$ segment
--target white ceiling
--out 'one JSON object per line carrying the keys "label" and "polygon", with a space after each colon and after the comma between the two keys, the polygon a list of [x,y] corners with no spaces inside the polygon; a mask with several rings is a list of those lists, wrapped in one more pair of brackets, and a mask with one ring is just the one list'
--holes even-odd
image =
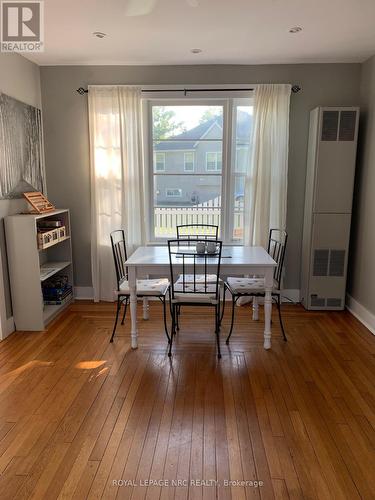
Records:
{"label": "white ceiling", "polygon": [[[336,62],[361,62],[375,53],[375,0],[158,0],[153,11],[147,15],[132,17],[125,15],[129,0],[45,0],[45,53],[24,55],[41,65],[81,64],[242,64]],[[99,39],[92,36],[93,31],[101,31],[109,34],[105,39]],[[292,35],[288,30],[295,26],[303,27],[302,32]],[[190,48],[200,48],[204,51],[196,56],[190,52]],[[152,0],[135,0],[141,2],[152,3]]]}

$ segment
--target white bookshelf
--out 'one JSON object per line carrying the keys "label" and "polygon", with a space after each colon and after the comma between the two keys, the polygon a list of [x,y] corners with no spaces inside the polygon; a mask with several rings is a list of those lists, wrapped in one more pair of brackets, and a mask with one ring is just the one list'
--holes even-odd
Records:
{"label": "white bookshelf", "polygon": [[[33,331],[44,330],[49,322],[55,317],[70,303],[72,299],[60,305],[44,305],[42,290],[42,283],[52,276],[59,273],[68,276],[69,284],[73,286],[73,276],[70,217],[68,209],[61,209],[42,214],[22,214],[12,215],[5,218],[5,225],[13,314],[16,330]],[[38,248],[37,231],[38,220],[60,220],[66,228],[66,236],[47,248],[43,249]]]}

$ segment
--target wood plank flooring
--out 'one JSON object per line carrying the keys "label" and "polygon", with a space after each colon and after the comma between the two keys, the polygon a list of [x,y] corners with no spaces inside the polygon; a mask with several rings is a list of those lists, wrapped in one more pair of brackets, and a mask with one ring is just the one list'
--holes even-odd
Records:
{"label": "wood plank flooring", "polygon": [[172,360],[167,357],[160,304],[150,303],[150,321],[143,321],[139,310],[139,350],[130,350],[129,322],[119,328],[114,344],[109,344],[115,305],[76,302],[44,332],[15,333],[0,344],[0,499],[264,499],[375,499],[375,337],[347,312],[337,313],[306,312],[299,306],[283,306],[288,343],[282,341],[277,316],[273,317],[273,348],[264,352],[262,311],[258,322],[252,322],[250,306],[237,308],[235,328],[229,348],[223,341],[229,326],[229,313],[223,322],[222,360],[216,359],[213,318],[205,308],[187,308],[182,311],[181,329],[175,342]]}

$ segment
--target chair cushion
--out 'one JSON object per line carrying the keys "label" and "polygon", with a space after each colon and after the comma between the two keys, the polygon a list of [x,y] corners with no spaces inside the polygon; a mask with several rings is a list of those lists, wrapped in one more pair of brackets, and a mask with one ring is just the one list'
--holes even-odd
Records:
{"label": "chair cushion", "polygon": [[[176,283],[183,282],[183,278],[185,275],[185,284],[194,283],[194,275],[192,274],[187,274],[183,275],[181,274],[178,279]],[[217,279],[217,278],[216,274],[208,274],[207,273],[206,278],[207,283],[216,283]],[[196,284],[205,282],[205,275],[203,274],[196,274],[195,276],[195,280]],[[219,283],[223,281],[219,277]]]}
{"label": "chair cushion", "polygon": [[[152,296],[165,295],[169,285],[169,280],[165,278],[161,278],[157,279],[143,279],[137,280],[137,295],[148,295]],[[120,291],[116,294],[126,295],[130,295],[129,285],[128,281],[124,281],[120,286]]]}
{"label": "chair cushion", "polygon": [[229,277],[228,276],[227,282],[230,287],[236,292],[245,294],[247,293],[251,293],[264,292],[265,286],[265,282],[264,278],[259,277],[253,278]]}
{"label": "chair cushion", "polygon": [[174,302],[180,302],[203,303],[215,304],[218,302],[216,298],[216,284],[208,284],[205,294],[205,288],[204,284],[196,284],[194,292],[194,283],[190,283],[185,282],[185,288],[183,285],[182,280],[176,282],[174,286]]}

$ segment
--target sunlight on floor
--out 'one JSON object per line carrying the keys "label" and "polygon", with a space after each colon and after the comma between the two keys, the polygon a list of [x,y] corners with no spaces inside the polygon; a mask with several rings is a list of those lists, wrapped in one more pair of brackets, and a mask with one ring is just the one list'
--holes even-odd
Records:
{"label": "sunlight on floor", "polygon": [[79,369],[95,369],[103,365],[108,361],[105,360],[100,360],[96,361],[83,361],[76,364],[78,365],[74,366]]}

